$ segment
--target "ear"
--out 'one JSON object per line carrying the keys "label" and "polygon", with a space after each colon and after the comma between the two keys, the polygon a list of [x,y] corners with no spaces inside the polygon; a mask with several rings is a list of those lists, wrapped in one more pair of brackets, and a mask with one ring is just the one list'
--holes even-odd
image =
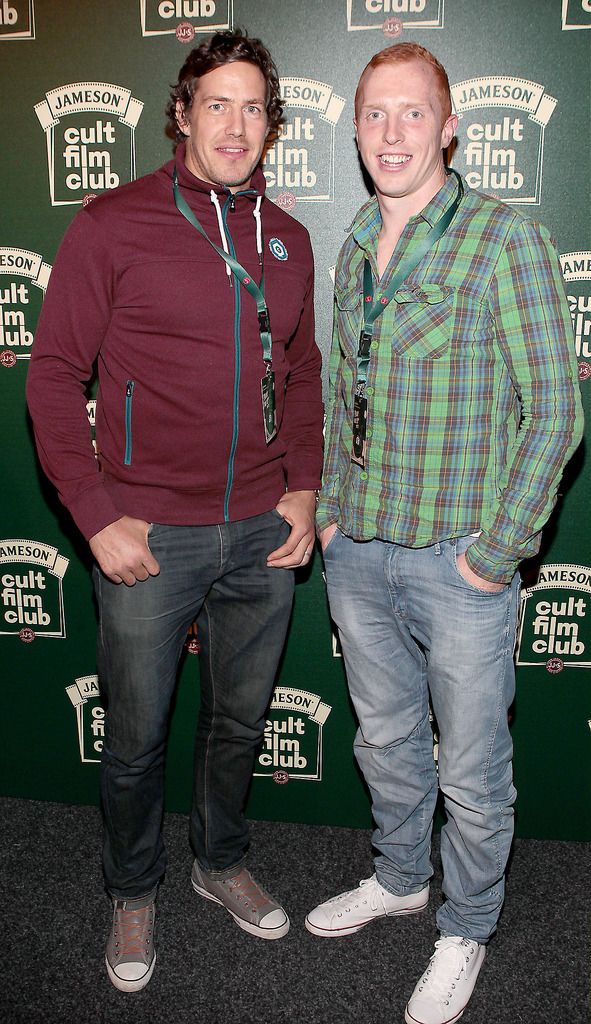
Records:
{"label": "ear", "polygon": [[456,133],[458,122],[458,117],[452,114],[445,122],[442,129],[441,144],[442,149],[446,149],[450,144]]}
{"label": "ear", "polygon": [[190,126],[186,117],[185,108],[179,99],[178,101],[177,99],[175,111],[177,124],[181,132],[188,136],[190,133]]}
{"label": "ear", "polygon": [[356,144],[358,140],[358,128],[357,121],[356,117],[353,117],[353,122],[355,138]]}

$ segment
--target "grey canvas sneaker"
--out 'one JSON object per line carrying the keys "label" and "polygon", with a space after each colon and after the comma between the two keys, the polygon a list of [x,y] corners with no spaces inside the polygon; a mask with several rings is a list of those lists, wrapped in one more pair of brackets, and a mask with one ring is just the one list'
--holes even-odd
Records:
{"label": "grey canvas sneaker", "polygon": [[133,900],[114,900],[113,921],[106,949],[106,966],[110,980],[117,989],[124,992],[132,992],[142,990],[148,983],[154,970],[156,955],[154,946],[155,905],[153,895],[147,897]]}
{"label": "grey canvas sneaker", "polygon": [[252,934],[265,939],[278,939],[287,934],[290,925],[288,916],[280,904],[258,885],[246,868],[242,867],[235,868],[231,873],[222,877],[208,873],[195,860],[192,868],[191,881],[194,890],[204,897],[224,906],[241,928]]}

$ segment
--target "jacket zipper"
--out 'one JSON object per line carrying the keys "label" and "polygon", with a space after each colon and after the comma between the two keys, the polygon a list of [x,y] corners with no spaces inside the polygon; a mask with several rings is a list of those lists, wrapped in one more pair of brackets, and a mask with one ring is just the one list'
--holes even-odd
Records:
{"label": "jacket zipper", "polygon": [[135,384],[135,380],[128,380],[126,384],[125,401],[125,448],[124,465],[130,465],[132,460],[132,408],[133,396]]}
{"label": "jacket zipper", "polygon": [[[229,522],[229,506],[234,474],[234,463],[239,431],[239,390],[241,367],[240,329],[240,314],[241,304],[240,283],[233,274],[233,280],[235,301],[234,324],[234,345],[235,361],[233,395],[233,417],[232,438],[228,462],[227,480],[224,501],[224,521]],[[233,240],[228,229],[226,214],[229,209],[234,209],[235,199],[233,193],[226,201],[222,210],[222,215],[230,252],[233,258],[237,258]]]}

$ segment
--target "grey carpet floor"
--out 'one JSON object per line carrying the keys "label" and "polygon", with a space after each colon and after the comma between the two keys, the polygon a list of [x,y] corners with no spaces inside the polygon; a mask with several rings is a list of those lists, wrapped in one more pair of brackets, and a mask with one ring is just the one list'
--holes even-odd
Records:
{"label": "grey carpet floor", "polygon": [[[319,901],[353,886],[372,872],[368,831],[260,822],[253,823],[252,871],[289,909],[292,925],[288,936],[276,942],[262,941],[240,930],[224,910],[194,894],[189,883],[191,860],[184,815],[166,815],[165,835],[170,863],[158,903],[156,969],[150,985],[140,993],[122,995],[110,985],[104,969],[103,952],[110,911],[102,889],[99,861],[101,821],[97,809],[0,798],[0,882],[1,890],[0,1021],[4,1024],[338,1024],[398,1024],[403,1021],[404,1006],[431,953],[436,934],[434,916],[441,899],[441,874],[437,839],[434,845],[435,875],[429,909],[420,915],[377,921],[355,935],[341,940],[315,938],[304,929],[304,914]],[[589,1021],[589,924],[591,844],[517,840],[511,860],[505,909],[464,1021],[468,1024],[576,1024]]]}

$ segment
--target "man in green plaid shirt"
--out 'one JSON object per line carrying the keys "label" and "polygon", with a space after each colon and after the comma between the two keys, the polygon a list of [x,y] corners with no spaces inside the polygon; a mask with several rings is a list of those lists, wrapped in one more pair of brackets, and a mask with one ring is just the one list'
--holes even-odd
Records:
{"label": "man in green plaid shirt", "polygon": [[[435,57],[416,44],[397,44],[376,54],[362,74],[355,99],[357,146],[376,193],[357,214],[338,260],[335,285],[335,327],[331,359],[324,478],[317,517],[332,615],[339,629],[350,691],[360,723],[354,750],[371,793],[375,823],[375,874],[355,889],[322,903],[306,917],[307,929],[320,936],[350,935],[378,917],[418,912],[428,903],[432,820],[439,786],[443,794],[447,819],[441,835],[444,902],[436,914],[441,938],[404,1011],[407,1024],[449,1024],[463,1015],[503,904],[505,868],[513,833],[512,747],[507,712],[514,696],[514,649],[519,585],[518,564],[538,551],[541,531],[553,508],[562,471],[581,438],[582,418],[571,323],[557,256],[548,232],[509,207],[469,189],[455,172],[447,172],[442,158],[456,131],[447,75]],[[439,774],[434,763],[429,696],[439,731]]]}

